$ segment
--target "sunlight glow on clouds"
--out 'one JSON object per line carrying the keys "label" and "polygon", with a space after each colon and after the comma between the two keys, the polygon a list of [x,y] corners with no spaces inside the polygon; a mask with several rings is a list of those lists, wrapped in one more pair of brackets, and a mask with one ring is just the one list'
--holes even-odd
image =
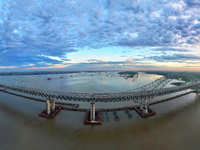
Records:
{"label": "sunlight glow on clouds", "polygon": [[87,0],[83,1],[77,0],[50,0],[0,0],[0,72],[4,68],[16,68],[16,70],[33,69],[31,70],[55,69],[62,70],[121,69],[172,69],[176,68],[186,70],[191,69],[199,71],[200,61],[200,0],[167,0],[163,1],[159,0],[117,0],[113,1],[109,0]]}

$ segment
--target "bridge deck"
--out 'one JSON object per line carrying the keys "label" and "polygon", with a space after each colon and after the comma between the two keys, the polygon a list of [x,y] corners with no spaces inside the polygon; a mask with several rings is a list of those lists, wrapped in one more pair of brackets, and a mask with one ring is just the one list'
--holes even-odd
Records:
{"label": "bridge deck", "polygon": [[41,90],[24,87],[15,86],[9,85],[0,84],[0,88],[1,87],[4,89],[10,90],[26,94],[31,95],[42,97],[57,99],[64,100],[74,101],[91,102],[112,102],[131,101],[136,101],[144,98],[147,97],[159,96],[168,94],[184,90],[191,88],[193,88],[198,85],[200,84],[199,82],[197,83],[196,83],[180,86],[155,90],[145,91],[126,92],[116,93],[73,93],[67,92],[51,91]]}
{"label": "bridge deck", "polygon": [[[61,107],[63,110],[80,111],[86,111],[91,109],[88,108],[78,108],[79,104],[68,103],[64,103],[56,102],[56,104],[61,105],[62,105]],[[112,108],[99,108],[95,110],[98,110],[100,112],[112,111],[116,111],[129,109],[131,110],[136,109],[134,108],[140,106],[138,105],[130,105],[132,106],[127,106]],[[167,99],[158,100],[153,102],[152,101],[150,105],[152,105],[160,103],[167,101],[172,100],[175,98],[177,98],[191,93],[195,93],[196,92],[195,90],[191,90],[191,91],[185,93],[170,97],[171,98],[165,98]],[[24,97],[29,99],[38,101],[42,102],[46,102],[46,100],[39,99],[35,98],[22,95],[18,94],[17,94],[3,90],[0,90],[0,91],[4,92],[18,96]],[[63,105],[71,106],[73,107],[67,107],[63,106]]]}

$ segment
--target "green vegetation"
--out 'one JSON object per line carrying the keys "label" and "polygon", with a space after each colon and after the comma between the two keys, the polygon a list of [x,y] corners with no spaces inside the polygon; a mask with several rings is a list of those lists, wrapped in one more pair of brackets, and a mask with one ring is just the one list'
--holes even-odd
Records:
{"label": "green vegetation", "polygon": [[165,76],[170,74],[175,72],[169,71],[141,71],[144,72],[147,74],[152,74],[161,75]]}
{"label": "green vegetation", "polygon": [[185,85],[187,83],[185,82],[174,82],[170,84],[178,86],[182,85]]}
{"label": "green vegetation", "polygon": [[[182,76],[181,73],[178,78],[181,78],[181,80],[187,82],[185,83],[190,82],[195,79],[199,79],[200,81],[200,73],[198,72],[183,72]],[[188,73],[190,76],[187,76]],[[184,76],[185,73],[186,76]]]}
{"label": "green vegetation", "polygon": [[190,80],[194,80],[191,78],[195,77],[199,79],[200,81],[200,72],[183,72],[169,71],[144,71],[145,73],[150,74],[154,74],[166,76],[174,73],[178,73],[178,76],[177,74],[176,79],[179,79],[177,80],[182,79],[180,80],[187,82],[185,83],[190,82],[192,81]]}
{"label": "green vegetation", "polygon": [[190,82],[190,79],[189,78],[182,75],[181,75],[176,79],[181,78],[181,80],[187,82],[185,83]]}

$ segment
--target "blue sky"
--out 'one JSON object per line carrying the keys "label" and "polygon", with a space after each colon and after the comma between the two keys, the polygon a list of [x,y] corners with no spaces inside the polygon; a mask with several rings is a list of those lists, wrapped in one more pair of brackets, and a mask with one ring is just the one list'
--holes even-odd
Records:
{"label": "blue sky", "polygon": [[72,70],[168,70],[185,70],[200,71],[200,0],[109,0],[48,0],[0,0],[0,71],[5,71],[9,70],[18,71],[53,70],[61,70],[65,71]]}

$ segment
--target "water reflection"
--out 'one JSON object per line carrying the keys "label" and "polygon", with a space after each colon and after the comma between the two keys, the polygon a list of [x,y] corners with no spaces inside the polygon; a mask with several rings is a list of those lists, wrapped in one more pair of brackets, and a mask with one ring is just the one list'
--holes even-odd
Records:
{"label": "water reflection", "polygon": [[[134,82],[132,82],[132,78],[125,79],[124,77],[120,77],[120,75],[115,72],[116,73],[110,72],[104,73],[98,74],[100,73],[92,73],[92,77],[90,73],[84,72],[84,73],[62,74],[57,75],[55,74],[43,75],[37,76],[39,75],[17,76],[6,76],[2,77],[1,82],[3,83],[25,87],[30,87],[38,89],[43,89],[57,91],[77,92],[79,93],[83,92],[84,93],[109,93],[122,92],[137,88],[147,84],[163,76],[158,75],[150,74],[146,75],[145,73],[139,72],[139,77],[134,80]],[[51,78],[51,81],[46,79]]]}

